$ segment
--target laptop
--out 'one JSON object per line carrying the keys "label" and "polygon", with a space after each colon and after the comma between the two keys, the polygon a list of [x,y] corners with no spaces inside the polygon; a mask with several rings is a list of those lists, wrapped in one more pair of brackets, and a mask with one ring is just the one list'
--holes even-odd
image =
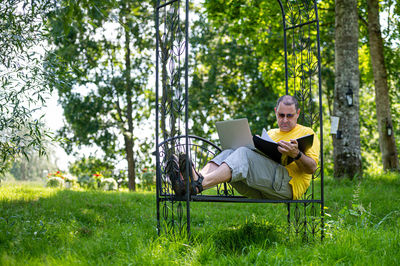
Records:
{"label": "laptop", "polygon": [[230,149],[235,149],[239,147],[244,146],[254,149],[253,137],[249,127],[247,118],[243,118],[241,119],[237,119],[233,120],[223,121],[216,122],[216,126],[221,145],[223,150]]}

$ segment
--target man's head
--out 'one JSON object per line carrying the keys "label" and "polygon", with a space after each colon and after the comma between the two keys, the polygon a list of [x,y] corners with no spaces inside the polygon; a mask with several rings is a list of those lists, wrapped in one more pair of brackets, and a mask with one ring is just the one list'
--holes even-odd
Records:
{"label": "man's head", "polygon": [[296,126],[298,117],[299,117],[300,111],[297,99],[294,97],[290,95],[286,95],[281,97],[280,97],[277,102],[275,109],[276,116],[280,130],[286,132],[290,131]]}

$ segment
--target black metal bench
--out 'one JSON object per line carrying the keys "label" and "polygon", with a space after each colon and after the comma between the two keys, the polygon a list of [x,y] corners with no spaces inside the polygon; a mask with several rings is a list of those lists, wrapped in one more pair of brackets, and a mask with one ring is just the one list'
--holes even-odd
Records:
{"label": "black metal bench", "polygon": [[[201,169],[210,160],[221,151],[218,146],[204,138],[189,134],[188,85],[188,31],[189,27],[188,12],[188,1],[158,1],[156,11],[157,47],[156,58],[156,151],[157,219],[159,232],[186,234],[190,236],[190,202],[227,202],[250,203],[284,203],[287,207],[287,218],[290,230],[296,234],[301,234],[305,237],[319,233],[322,239],[324,234],[323,147],[321,80],[321,75],[318,13],[315,0],[297,0],[277,1],[281,8],[282,18],[285,59],[285,79],[286,93],[294,95],[298,98],[303,114],[301,118],[302,124],[313,128],[319,134],[321,145],[319,168],[313,177],[309,188],[300,200],[285,200],[251,199],[236,195],[234,190],[228,183],[224,183],[199,195],[180,197],[175,196],[165,170],[167,158],[172,154],[186,153],[192,160],[197,170]],[[287,39],[293,41],[288,45]],[[315,182],[316,178],[320,178],[319,182]]]}

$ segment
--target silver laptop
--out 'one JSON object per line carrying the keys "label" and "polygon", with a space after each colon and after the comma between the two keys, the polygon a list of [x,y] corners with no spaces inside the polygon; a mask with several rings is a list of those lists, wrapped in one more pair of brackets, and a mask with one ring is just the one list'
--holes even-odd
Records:
{"label": "silver laptop", "polygon": [[241,119],[237,119],[233,120],[223,121],[216,122],[216,126],[220,141],[222,149],[235,149],[242,146],[246,146],[250,148],[254,149],[253,138],[249,127],[247,118],[243,118]]}

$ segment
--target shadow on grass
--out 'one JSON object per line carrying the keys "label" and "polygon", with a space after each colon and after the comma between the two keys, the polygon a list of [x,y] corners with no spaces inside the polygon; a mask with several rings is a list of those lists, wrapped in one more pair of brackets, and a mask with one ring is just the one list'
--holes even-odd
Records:
{"label": "shadow on grass", "polygon": [[[29,258],[47,256],[46,254],[54,254],[56,250],[73,250],[87,257],[94,250],[119,250],[113,243],[122,240],[124,244],[132,246],[136,245],[136,239],[149,239],[156,236],[154,228],[154,219],[155,207],[153,194],[141,193],[89,191],[55,190],[44,189],[38,190],[22,187],[20,188],[11,188],[9,193],[11,197],[0,200],[0,265],[3,251],[9,254],[30,254]],[[92,260],[96,260],[98,253],[94,253]],[[6,189],[0,192],[6,193]],[[97,243],[101,243],[100,248]],[[85,245],[85,249],[80,248]]]}
{"label": "shadow on grass", "polygon": [[284,232],[276,225],[269,224],[268,222],[261,223],[259,222],[245,222],[247,223],[238,226],[225,229],[219,231],[213,236],[214,242],[216,248],[219,252],[228,254],[232,253],[241,254],[249,252],[249,246],[256,246],[265,249],[271,247],[274,243],[282,241],[285,236]]}

